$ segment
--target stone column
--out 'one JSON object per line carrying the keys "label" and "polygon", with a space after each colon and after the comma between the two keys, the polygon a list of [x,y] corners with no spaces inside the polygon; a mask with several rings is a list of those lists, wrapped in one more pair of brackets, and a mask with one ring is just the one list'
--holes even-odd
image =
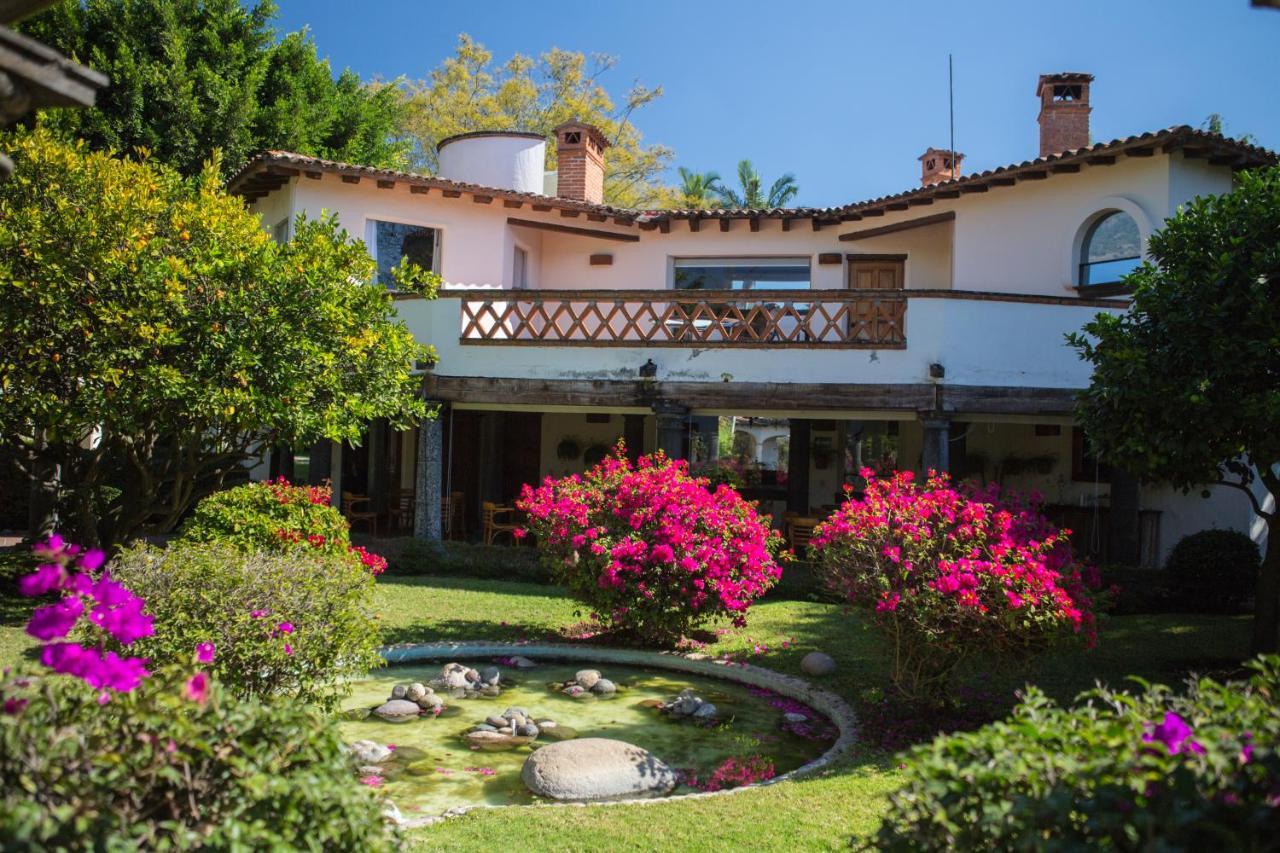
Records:
{"label": "stone column", "polygon": [[808,513],[810,500],[810,423],[807,419],[791,418],[789,424],[787,487],[787,510],[804,514]]}
{"label": "stone column", "polygon": [[663,451],[670,459],[679,459],[684,457],[684,441],[686,433],[688,409],[677,404],[666,402],[660,402],[653,405],[657,423],[657,449]]}
{"label": "stone column", "polygon": [[424,419],[419,426],[418,443],[416,454],[415,502],[414,533],[415,538],[439,541],[443,539],[442,510],[443,461],[443,419],[446,409],[441,405],[433,417]]}
{"label": "stone column", "polygon": [[922,456],[923,473],[927,475],[929,469],[942,474],[949,471],[950,418],[930,414],[920,416],[924,432]]}

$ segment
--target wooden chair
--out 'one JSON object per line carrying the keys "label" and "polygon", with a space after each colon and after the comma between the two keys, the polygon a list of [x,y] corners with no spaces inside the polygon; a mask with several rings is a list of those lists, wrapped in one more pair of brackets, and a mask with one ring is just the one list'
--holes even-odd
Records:
{"label": "wooden chair", "polygon": [[442,497],[442,527],[445,539],[466,539],[465,500],[464,493],[460,491],[454,491],[450,495]]}
{"label": "wooden chair", "polygon": [[508,517],[516,511],[514,507],[508,506],[501,506],[485,500],[482,504],[482,522],[483,542],[487,545],[493,544],[496,538],[504,533],[512,536],[514,543],[514,532],[520,525],[512,520],[508,521],[501,520],[504,516]]}
{"label": "wooden chair", "polygon": [[387,513],[389,527],[399,531],[413,528],[415,511],[415,492],[411,489],[397,489],[390,492]]}
{"label": "wooden chair", "polygon": [[[377,513],[371,509],[370,498],[365,495],[342,491],[342,512],[352,526],[358,523],[363,522],[367,524],[371,535],[377,536]],[[366,509],[356,509],[363,504]]]}
{"label": "wooden chair", "polygon": [[817,518],[800,516],[797,514],[787,519],[785,537],[798,556],[802,551],[806,551],[813,534],[814,530],[821,520]]}

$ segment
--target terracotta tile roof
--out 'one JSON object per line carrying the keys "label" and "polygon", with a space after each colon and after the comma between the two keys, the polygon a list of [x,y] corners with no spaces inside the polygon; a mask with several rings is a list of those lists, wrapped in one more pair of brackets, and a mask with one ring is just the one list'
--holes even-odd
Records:
{"label": "terracotta tile roof", "polygon": [[568,215],[587,214],[589,219],[665,231],[673,220],[724,220],[720,227],[725,230],[729,220],[783,219],[785,228],[789,220],[811,220],[815,228],[931,203],[936,199],[956,198],[1027,180],[1043,179],[1055,174],[1079,172],[1083,166],[1110,165],[1120,157],[1141,157],[1181,150],[1185,156],[1203,158],[1212,164],[1243,168],[1280,163],[1280,156],[1265,148],[1183,125],[1123,138],[971,174],[894,194],[834,207],[803,207],[760,209],[688,209],[636,210],[463,183],[435,177],[326,160],[284,151],[266,151],[252,158],[228,183],[229,190],[251,201],[269,194],[295,176],[319,177],[323,173],[338,174],[349,180],[371,179],[386,187],[404,182],[422,192],[436,189],[448,194],[463,193],[563,211]]}

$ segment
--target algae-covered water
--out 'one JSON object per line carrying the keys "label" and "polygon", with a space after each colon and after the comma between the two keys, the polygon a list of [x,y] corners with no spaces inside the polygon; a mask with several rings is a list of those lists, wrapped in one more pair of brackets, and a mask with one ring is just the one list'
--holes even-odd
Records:
{"label": "algae-covered water", "polygon": [[[527,710],[533,718],[555,720],[560,734],[618,739],[645,748],[669,765],[706,781],[727,758],[764,758],[779,776],[813,760],[828,748],[836,732],[818,713],[772,694],[735,683],[662,670],[597,664],[546,663],[525,671],[502,666],[502,695],[470,699],[448,699],[448,709],[436,718],[428,714],[409,722],[391,723],[372,716],[350,719],[387,700],[394,684],[428,682],[440,673],[441,662],[422,665],[388,667],[352,684],[352,692],[344,703],[343,737],[349,742],[365,739],[396,746],[392,758],[380,765],[381,786],[406,817],[439,814],[454,806],[527,804],[539,801],[520,782],[520,768],[533,749],[556,741],[547,730],[532,744],[507,751],[474,751],[462,737],[472,726],[513,706]],[[668,700],[687,687],[719,709],[719,723],[707,727],[668,716],[651,707],[654,700]],[[549,689],[548,684],[570,680],[582,668],[595,668],[619,687],[615,696],[574,698]],[[812,722],[797,726],[783,719],[786,712],[807,714]],[[674,794],[697,790],[683,783]],[[471,661],[469,665],[482,666],[487,662]]]}

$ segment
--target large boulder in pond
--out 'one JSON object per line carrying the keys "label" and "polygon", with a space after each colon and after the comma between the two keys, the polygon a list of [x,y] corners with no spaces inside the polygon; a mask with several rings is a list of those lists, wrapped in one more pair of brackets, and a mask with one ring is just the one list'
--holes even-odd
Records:
{"label": "large boulder in pond", "polygon": [[402,699],[392,699],[373,709],[373,714],[389,722],[407,722],[418,718],[422,710],[417,703]]}
{"label": "large boulder in pond", "polygon": [[582,801],[653,797],[665,795],[675,787],[678,781],[674,770],[647,750],[622,741],[603,738],[584,738],[557,742],[537,749],[524,763],[521,773],[522,782],[535,794],[558,800]]}

